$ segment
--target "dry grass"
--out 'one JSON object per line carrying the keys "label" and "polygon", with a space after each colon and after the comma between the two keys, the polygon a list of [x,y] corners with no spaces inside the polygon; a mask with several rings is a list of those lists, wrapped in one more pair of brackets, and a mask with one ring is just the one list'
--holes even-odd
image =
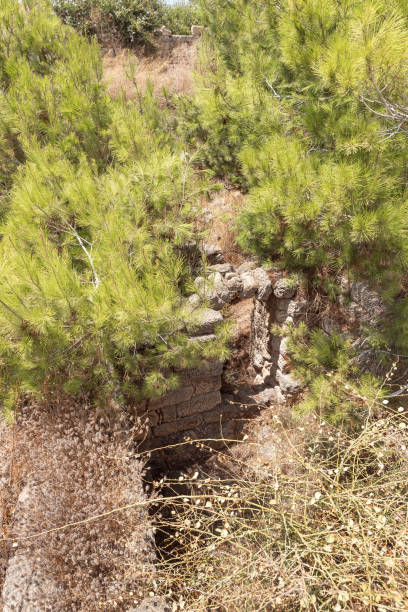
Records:
{"label": "dry grass", "polygon": [[245,204],[245,197],[239,190],[233,190],[223,189],[212,198],[210,202],[203,202],[203,207],[204,213],[202,221],[208,232],[206,241],[211,244],[216,244],[220,246],[228,262],[234,265],[238,265],[243,262],[245,258],[236,242],[235,220],[238,212]]}
{"label": "dry grass", "polygon": [[136,63],[136,73],[135,80],[138,87],[143,93],[149,80],[153,83],[155,92],[159,97],[164,87],[171,94],[187,94],[193,92],[193,72],[196,60],[196,49],[195,45],[184,44],[177,47],[166,56],[162,54],[154,54],[150,56],[145,56],[141,53],[124,50],[119,50],[113,58],[107,54],[103,58],[104,73],[110,95],[116,97],[122,93],[129,99],[134,99],[136,95],[135,85],[129,75],[129,58]]}
{"label": "dry grass", "polygon": [[[260,471],[234,454],[220,462],[226,468],[206,473],[199,469],[164,482],[168,493],[179,496],[160,508],[158,523],[163,535],[162,552],[163,556],[157,580],[157,592],[171,594],[175,602],[174,608],[200,612],[251,612],[264,610],[286,612],[297,610],[324,611],[403,611],[408,609],[408,454],[407,418],[398,412],[367,424],[358,435],[350,436],[319,421],[313,435],[299,437],[288,435],[288,423],[284,424],[277,418],[274,424],[276,435],[286,440],[286,454],[291,457],[290,469],[281,470],[276,463]],[[253,455],[259,454],[254,444]]]}

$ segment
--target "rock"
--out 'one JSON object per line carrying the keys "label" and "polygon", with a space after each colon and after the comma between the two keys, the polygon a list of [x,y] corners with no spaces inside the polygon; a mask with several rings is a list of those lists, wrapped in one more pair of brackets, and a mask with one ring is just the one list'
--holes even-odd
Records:
{"label": "rock", "polygon": [[300,391],[301,387],[300,382],[296,380],[293,376],[289,374],[285,374],[278,369],[276,373],[276,378],[280,389],[284,394],[289,395],[293,395]]}
{"label": "rock", "polygon": [[131,608],[128,612],[172,612],[172,607],[169,598],[163,597],[150,597],[144,599],[138,607]]}
{"label": "rock", "polygon": [[217,272],[223,275],[227,273],[232,272],[234,269],[232,265],[228,263],[225,263],[221,264],[215,264],[209,267],[212,271]]}
{"label": "rock", "polygon": [[204,244],[202,249],[208,260],[210,264],[223,263],[224,261],[224,256],[221,249],[218,245],[210,244]]}
{"label": "rock", "polygon": [[242,274],[248,272],[257,268],[257,266],[256,262],[251,261],[247,261],[236,267],[236,271],[240,274]]}
{"label": "rock", "polygon": [[239,275],[235,275],[229,276],[228,274],[229,278],[225,277],[225,284],[227,287],[232,299],[236,297],[241,293],[243,288],[243,284],[240,276]]}
{"label": "rock", "polygon": [[358,320],[360,324],[372,324],[386,314],[386,307],[380,295],[363,282],[356,282],[351,285],[350,295],[352,301],[348,307],[349,312]]}
{"label": "rock", "polygon": [[255,296],[258,289],[258,282],[251,272],[248,272],[241,274],[242,288],[242,295],[243,299],[249,298]]}
{"label": "rock", "polygon": [[172,31],[165,26],[163,25],[160,29],[161,35],[164,36],[170,36],[172,35]]}
{"label": "rock", "polygon": [[223,321],[223,317],[221,313],[215,310],[207,308],[208,309],[202,309],[198,314],[197,320],[197,324],[194,331],[193,337],[209,335],[214,333],[215,326]]}
{"label": "rock", "polygon": [[288,306],[287,311],[288,316],[291,316],[296,320],[306,313],[307,309],[308,303],[306,300],[300,301],[302,300],[291,300]]}
{"label": "rock", "polygon": [[191,308],[194,309],[198,308],[199,307],[201,303],[201,299],[199,295],[198,294],[194,294],[190,296],[189,297],[187,301]]}
{"label": "rock", "polygon": [[194,37],[199,37],[202,35],[204,28],[203,26],[196,25],[192,25],[191,28],[191,35]]}
{"label": "rock", "polygon": [[198,294],[202,300],[209,300],[212,308],[219,311],[223,306],[231,301],[233,297],[219,272],[213,272],[206,280],[202,277],[197,277],[194,282]]}
{"label": "rock", "polygon": [[336,321],[329,317],[324,317],[321,321],[320,327],[328,334],[330,335],[337,331],[340,331],[340,328]]}
{"label": "rock", "polygon": [[259,300],[266,301],[270,296],[272,292],[272,284],[268,274],[263,268],[257,268],[251,272],[251,273],[257,282],[258,288],[257,297]]}
{"label": "rock", "polygon": [[279,369],[283,374],[287,374],[290,372],[291,368],[291,364],[290,359],[287,355],[281,354],[280,354],[278,358],[277,365]]}
{"label": "rock", "polygon": [[292,280],[286,279],[281,279],[276,281],[273,287],[274,292],[275,296],[279,299],[284,299],[293,298],[296,293],[297,287],[293,282]]}
{"label": "rock", "polygon": [[35,560],[30,558],[26,553],[20,554],[18,551],[9,563],[4,583],[2,596],[3,604],[3,612],[15,612],[17,609],[25,612],[37,612],[41,610],[52,610],[56,612],[63,612],[64,608],[63,604],[59,604],[63,599],[63,591],[56,586],[55,582],[45,575],[44,571]]}
{"label": "rock", "polygon": [[214,334],[209,334],[207,335],[200,336],[189,338],[190,343],[191,342],[211,342],[216,340],[216,335]]}
{"label": "rock", "polygon": [[266,362],[270,363],[273,361],[270,352],[270,328],[273,322],[273,318],[271,310],[266,303],[256,299],[251,319],[250,352],[250,365],[257,370],[261,370]]}

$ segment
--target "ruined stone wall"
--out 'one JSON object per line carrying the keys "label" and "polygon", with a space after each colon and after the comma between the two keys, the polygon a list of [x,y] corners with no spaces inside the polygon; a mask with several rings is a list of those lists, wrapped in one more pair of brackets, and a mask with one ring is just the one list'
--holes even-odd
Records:
{"label": "ruined stone wall", "polygon": [[169,29],[163,26],[159,29],[155,30],[154,34],[155,38],[155,42],[159,50],[159,52],[165,55],[170,53],[175,48],[183,44],[192,45],[201,37],[203,29],[201,26],[191,26],[191,35],[175,35]]}

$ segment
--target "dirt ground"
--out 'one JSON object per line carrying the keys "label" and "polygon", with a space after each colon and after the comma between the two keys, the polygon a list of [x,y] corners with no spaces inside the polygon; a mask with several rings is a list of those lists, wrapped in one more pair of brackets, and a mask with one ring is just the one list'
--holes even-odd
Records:
{"label": "dirt ground", "polygon": [[[136,98],[137,92],[135,85],[142,91],[144,91],[150,79],[154,85],[155,94],[160,95],[164,87],[171,94],[191,93],[193,89],[193,73],[196,63],[197,48],[195,44],[181,44],[167,54],[159,53],[146,56],[136,50],[119,50],[115,52],[112,50],[104,55],[103,60],[105,82],[108,84],[108,90],[111,96],[115,97],[123,92],[128,99]],[[131,77],[129,67],[131,62],[135,67],[135,80]]]}

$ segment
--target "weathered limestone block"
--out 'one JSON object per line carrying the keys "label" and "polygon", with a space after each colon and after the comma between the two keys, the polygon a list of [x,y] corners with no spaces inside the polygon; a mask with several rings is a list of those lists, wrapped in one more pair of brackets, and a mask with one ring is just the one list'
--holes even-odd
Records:
{"label": "weathered limestone block", "polygon": [[223,317],[221,313],[217,311],[212,309],[207,308],[201,310],[197,315],[197,322],[193,333],[193,337],[208,335],[213,334],[215,330],[216,325],[222,323]]}
{"label": "weathered limestone block", "polygon": [[241,279],[239,275],[235,274],[236,275],[226,275],[224,282],[227,287],[230,294],[230,301],[235,298],[241,293],[243,288],[243,284]]}
{"label": "weathered limestone block", "polygon": [[221,387],[221,376],[219,375],[208,377],[209,378],[198,379],[194,384],[194,396],[201,395],[215,391],[219,390]]}
{"label": "weathered limestone block", "polygon": [[215,264],[210,266],[210,268],[213,272],[217,272],[223,275],[224,275],[233,271],[233,269],[234,269],[232,265],[228,263],[223,263],[221,264]]}
{"label": "weathered limestone block", "polygon": [[210,244],[204,244],[202,248],[203,252],[207,258],[210,264],[223,263],[225,259],[221,249],[218,245]]}
{"label": "weathered limestone block", "polygon": [[211,342],[216,340],[216,335],[214,334],[207,334],[207,335],[192,337],[193,338],[189,338],[189,342],[199,342],[204,343]]}
{"label": "weathered limestone block", "polygon": [[204,28],[203,26],[196,25],[192,25],[191,28],[191,35],[194,37],[199,37],[202,35]]}
{"label": "weathered limestone block", "polygon": [[250,363],[255,369],[259,370],[263,368],[265,361],[270,362],[272,361],[270,350],[270,329],[273,322],[273,315],[271,310],[271,306],[268,302],[264,302],[257,299],[252,313],[251,324],[250,355]]}
{"label": "weathered limestone block", "polygon": [[256,262],[251,261],[247,261],[236,267],[236,272],[242,275],[243,274],[255,269],[258,267]]}
{"label": "weathered limestone block", "polygon": [[278,299],[287,298],[292,298],[296,295],[297,287],[292,280],[286,279],[280,279],[274,283],[273,289],[275,295]]}
{"label": "weathered limestone block", "polygon": [[199,414],[195,414],[184,418],[179,418],[175,421],[170,423],[163,423],[153,428],[153,437],[166,437],[175,433],[184,432],[190,429],[193,429],[201,425],[202,419]]}
{"label": "weathered limestone block", "polygon": [[201,277],[197,277],[194,282],[198,294],[202,300],[209,300],[212,307],[216,310],[222,309],[225,304],[230,303],[232,297],[228,289],[223,280],[222,275],[218,272],[212,272],[207,279]]}
{"label": "weathered limestone block", "polygon": [[295,321],[303,317],[307,310],[308,304],[307,300],[291,300],[288,306],[287,311],[287,315],[293,317]]}
{"label": "weathered limestone block", "polygon": [[187,417],[194,414],[204,413],[209,411],[213,409],[221,403],[221,396],[220,391],[214,391],[206,394],[194,397],[191,401],[180,404],[177,408],[178,417],[181,418]]}
{"label": "weathered limestone block", "polygon": [[251,272],[246,272],[241,274],[242,288],[242,297],[245,299],[255,296],[258,288],[258,283],[256,279]]}
{"label": "weathered limestone block", "polygon": [[200,368],[193,370],[188,370],[184,372],[184,379],[188,380],[213,376],[221,375],[223,371],[224,366],[223,362],[219,361],[208,361]]}
{"label": "weathered limestone block", "polygon": [[182,402],[187,401],[193,396],[194,390],[192,384],[187,386],[182,386],[174,390],[168,392],[160,397],[150,401],[149,406],[149,410],[153,410],[159,407],[175,405]]}
{"label": "weathered limestone block", "polygon": [[386,306],[380,295],[375,291],[369,287],[369,285],[363,282],[356,282],[351,284],[350,294],[351,302],[348,307],[348,310],[360,324],[375,324],[377,320],[385,316],[386,312]]}

